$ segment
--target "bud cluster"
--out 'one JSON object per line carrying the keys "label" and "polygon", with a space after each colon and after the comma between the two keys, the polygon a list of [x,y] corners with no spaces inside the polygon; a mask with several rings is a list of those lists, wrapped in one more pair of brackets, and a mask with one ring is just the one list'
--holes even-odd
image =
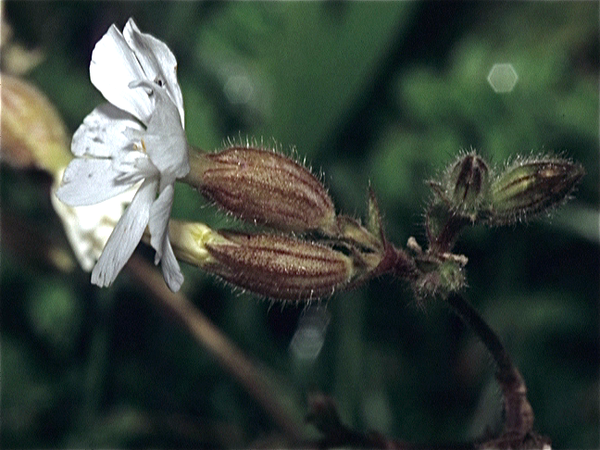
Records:
{"label": "bud cluster", "polygon": [[[368,224],[365,228],[358,221],[347,216],[337,214],[332,200],[323,184],[306,168],[292,159],[268,149],[245,146],[233,146],[216,153],[197,153],[191,157],[191,172],[185,180],[228,213],[244,221],[271,228],[278,233],[270,231],[250,233],[235,231],[214,231],[207,228],[195,229],[193,224],[186,224],[175,233],[172,227],[171,236],[176,254],[186,261],[194,263],[234,285],[269,298],[285,301],[311,300],[329,296],[337,290],[352,287],[384,272],[392,270],[404,253],[396,250],[385,241],[380,217],[374,194],[370,191]],[[403,271],[411,264],[405,262]]]}
{"label": "bud cluster", "polygon": [[582,166],[563,158],[545,156],[526,158],[518,158],[511,164],[500,170],[492,170],[480,155],[469,153],[458,158],[443,174],[440,180],[429,181],[429,184],[435,194],[427,215],[427,232],[430,243],[437,241],[443,244],[442,251],[449,251],[455,239],[453,239],[463,226],[469,223],[485,223],[493,226],[511,224],[549,210],[565,201],[585,172]]}
{"label": "bud cluster", "polygon": [[260,232],[214,231],[204,225],[172,223],[171,238],[176,254],[182,259],[199,266],[234,285],[266,297],[283,301],[300,301],[327,297],[337,290],[355,287],[379,275],[389,272],[410,283],[419,301],[433,297],[445,297],[462,289],[467,284],[464,269],[468,259],[451,251],[464,226],[478,223],[493,225],[508,224],[547,210],[565,200],[584,173],[583,168],[565,159],[544,157],[519,160],[499,171],[491,168],[484,158],[473,151],[460,156],[435,180],[428,182],[435,195],[425,214],[428,247],[424,252],[413,237],[409,240],[407,253],[389,244],[385,236],[380,212],[373,190],[369,191],[368,217],[365,225],[348,216],[337,214],[332,200],[323,184],[306,168],[292,159],[271,150],[249,146],[230,146],[218,153],[198,153],[191,156],[191,172],[185,180],[222,209],[241,220],[273,229]]}
{"label": "bud cluster", "polygon": [[425,221],[428,244],[428,250],[423,252],[414,240],[409,242],[409,248],[413,251],[418,273],[412,284],[418,297],[446,295],[463,287],[465,283],[463,269],[467,258],[450,253],[464,226],[481,223],[491,226],[512,224],[550,210],[566,200],[585,172],[582,166],[563,158],[544,156],[517,159],[511,164],[499,170],[490,167],[482,157],[473,151],[461,156],[444,171],[438,180],[428,181],[435,195],[426,212]]}

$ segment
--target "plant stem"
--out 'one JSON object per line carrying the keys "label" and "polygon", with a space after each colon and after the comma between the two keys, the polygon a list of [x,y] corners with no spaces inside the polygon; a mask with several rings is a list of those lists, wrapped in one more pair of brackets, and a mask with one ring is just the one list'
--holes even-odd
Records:
{"label": "plant stem", "polygon": [[127,265],[129,271],[139,283],[150,293],[150,297],[154,300],[188,330],[199,344],[216,358],[223,369],[232,374],[254,399],[260,404],[273,420],[292,442],[298,442],[301,438],[301,433],[296,422],[278,401],[262,375],[248,358],[203,314],[180,292],[174,293],[169,290],[164,282],[162,277],[156,269],[140,257],[133,254]]}
{"label": "plant stem", "polygon": [[497,366],[496,378],[502,390],[505,416],[503,436],[511,439],[521,440],[532,431],[534,419],[533,411],[526,397],[527,390],[523,377],[513,363],[509,355],[496,334],[473,307],[462,296],[455,294],[450,296],[447,300],[454,310],[463,320],[478,336],[491,354]]}

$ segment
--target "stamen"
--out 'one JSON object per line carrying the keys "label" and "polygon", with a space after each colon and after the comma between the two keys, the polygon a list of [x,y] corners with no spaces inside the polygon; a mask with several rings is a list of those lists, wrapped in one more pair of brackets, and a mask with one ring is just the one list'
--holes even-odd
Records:
{"label": "stamen", "polygon": [[134,151],[138,151],[146,154],[147,152],[146,146],[144,141],[143,139],[138,143],[134,143],[133,145],[133,149]]}

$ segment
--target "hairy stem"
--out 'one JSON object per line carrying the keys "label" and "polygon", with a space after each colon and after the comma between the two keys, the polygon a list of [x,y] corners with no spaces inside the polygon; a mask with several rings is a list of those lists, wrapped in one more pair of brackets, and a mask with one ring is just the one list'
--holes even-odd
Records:
{"label": "hairy stem", "polygon": [[452,249],[461,232],[467,225],[471,224],[471,222],[467,217],[452,214],[445,222],[443,227],[439,234],[435,237],[431,236],[429,238],[430,251],[436,253],[444,253],[452,251]]}

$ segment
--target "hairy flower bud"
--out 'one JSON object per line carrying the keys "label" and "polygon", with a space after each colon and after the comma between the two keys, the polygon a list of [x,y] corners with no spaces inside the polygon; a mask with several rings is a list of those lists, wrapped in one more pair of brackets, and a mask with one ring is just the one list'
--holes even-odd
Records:
{"label": "hairy flower bud", "polygon": [[479,207],[484,199],[487,189],[487,183],[488,167],[484,160],[476,154],[472,153],[461,158],[453,167],[450,175],[453,189],[452,194],[453,206],[457,209],[470,214],[476,214]]}
{"label": "hairy flower bud", "polygon": [[427,210],[425,220],[425,226],[430,249],[434,251],[443,253],[451,251],[463,228],[478,221],[484,211],[489,190],[488,166],[484,160],[474,152],[457,157],[456,161],[447,167],[442,176],[440,181],[429,181],[429,185],[433,189],[435,196]]}
{"label": "hairy flower bud", "polygon": [[448,167],[442,177],[442,181],[430,181],[429,183],[439,199],[445,204],[448,209],[454,213],[467,217],[473,222],[477,219],[479,211],[486,198],[489,186],[488,175],[489,170],[487,164],[480,156],[473,152],[459,157],[457,161]]}
{"label": "hairy flower bud", "polygon": [[491,207],[490,222],[497,225],[508,224],[524,219],[534,214],[540,213],[558,205],[564,201],[573,190],[578,181],[582,178],[585,172],[582,166],[565,159],[557,158],[538,158],[526,160],[519,160],[504,171],[494,182],[491,187]]}
{"label": "hairy flower bud", "polygon": [[274,234],[250,234],[222,231],[218,233],[226,240],[207,242],[205,245],[210,255],[216,262],[207,264],[206,270],[220,276],[226,281],[260,295],[274,299],[292,301],[316,299],[332,295],[335,290],[344,286],[351,280],[355,271],[353,261],[350,257],[325,245]]}
{"label": "hairy flower bud", "polygon": [[198,188],[204,195],[235,216],[247,221],[269,226],[279,230],[299,232],[318,230],[328,234],[335,234],[337,230],[336,214],[333,203],[325,187],[309,170],[287,157],[269,150],[249,147],[232,147],[218,153],[200,153],[192,156],[192,169],[187,179],[190,184]]}

